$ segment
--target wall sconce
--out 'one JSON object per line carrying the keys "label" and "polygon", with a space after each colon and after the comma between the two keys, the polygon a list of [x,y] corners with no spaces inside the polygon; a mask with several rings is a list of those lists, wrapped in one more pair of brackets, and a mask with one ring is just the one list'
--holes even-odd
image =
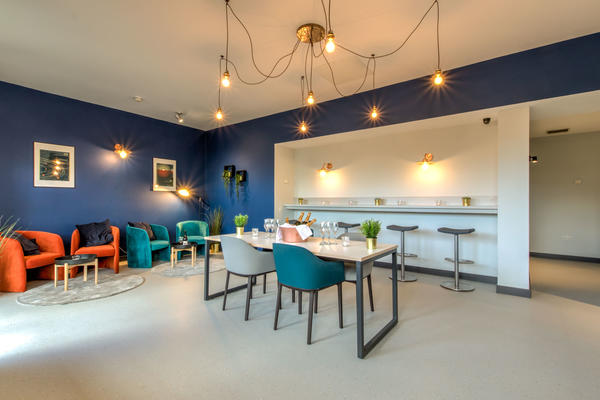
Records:
{"label": "wall sconce", "polygon": [[184,113],[182,112],[175,112],[175,119],[176,119],[178,123],[183,124],[184,122]]}
{"label": "wall sconce", "polygon": [[431,153],[425,153],[423,159],[419,162],[417,163],[421,165],[423,170],[427,170],[432,163],[433,165],[433,154]]}
{"label": "wall sconce", "polygon": [[318,170],[321,177],[325,177],[327,173],[331,171],[333,168],[333,166],[331,162],[326,162],[322,165],[321,169]]}
{"label": "wall sconce", "polygon": [[118,154],[120,158],[125,159],[130,155],[131,151],[128,150],[123,147],[124,146],[120,144],[116,144],[114,147],[114,152]]}
{"label": "wall sconce", "polygon": [[529,160],[531,164],[538,164],[539,160],[538,162],[538,157],[536,156],[529,156]]}
{"label": "wall sconce", "polygon": [[188,198],[191,194],[190,190],[186,188],[180,188],[177,192],[180,196]]}

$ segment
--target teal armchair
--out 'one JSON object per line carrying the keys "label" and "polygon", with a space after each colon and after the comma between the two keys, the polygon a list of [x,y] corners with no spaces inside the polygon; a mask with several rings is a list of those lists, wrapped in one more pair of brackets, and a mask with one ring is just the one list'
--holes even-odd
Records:
{"label": "teal armchair", "polygon": [[277,330],[278,317],[281,306],[282,285],[299,291],[299,306],[301,307],[300,300],[303,292],[310,293],[307,339],[307,344],[311,344],[313,311],[317,310],[318,291],[336,285],[338,292],[338,307],[339,327],[343,329],[342,290],[342,284],[345,280],[344,262],[323,261],[304,248],[292,245],[273,243],[273,253],[278,282],[278,287],[274,326],[274,330]]}
{"label": "teal armchair", "polygon": [[[190,220],[188,221],[181,221],[176,224],[176,242],[182,236],[184,231],[187,233],[189,243],[190,242],[195,242],[198,246],[196,250],[198,254],[203,254],[202,250],[205,243],[204,237],[209,235],[209,231],[207,222],[202,221]],[[180,259],[182,252],[178,252],[178,259]]]}
{"label": "teal armchair", "polygon": [[155,259],[166,261],[170,261],[170,253],[171,249],[168,231],[166,227],[159,225],[151,224],[152,230],[156,236],[156,240],[150,241],[147,232],[143,229],[127,226],[126,232],[127,236],[127,261],[130,268],[152,268],[153,254]]}

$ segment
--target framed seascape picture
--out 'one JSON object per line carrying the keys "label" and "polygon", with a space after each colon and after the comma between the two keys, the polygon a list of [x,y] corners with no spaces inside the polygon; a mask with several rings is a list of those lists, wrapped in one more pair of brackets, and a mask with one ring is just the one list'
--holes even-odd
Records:
{"label": "framed seascape picture", "polygon": [[172,160],[157,158],[153,158],[153,191],[176,191],[176,161]]}
{"label": "framed seascape picture", "polygon": [[44,187],[75,188],[75,147],[34,142],[34,187]]}

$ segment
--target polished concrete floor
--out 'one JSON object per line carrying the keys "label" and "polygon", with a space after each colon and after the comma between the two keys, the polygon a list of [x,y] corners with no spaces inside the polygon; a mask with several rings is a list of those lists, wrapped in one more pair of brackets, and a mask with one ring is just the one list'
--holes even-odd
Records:
{"label": "polished concrete floor", "polygon": [[[400,323],[365,360],[356,359],[354,285],[344,284],[344,330],[337,329],[336,288],[323,291],[319,299],[320,310],[314,321],[313,345],[306,346],[306,314],[297,315],[287,292],[278,331],[272,331],[275,285],[271,276],[266,296],[256,289],[249,322],[243,322],[244,291],[229,296],[227,312],[221,311],[221,300],[202,301],[203,277],[167,278],[143,270],[146,282],[135,290],[101,300],[62,306],[38,307],[17,305],[16,294],[0,293],[0,399],[412,399],[600,399],[600,311],[599,307],[536,291],[531,299],[496,294],[494,285],[476,283],[474,293],[454,293],[438,287],[442,278],[419,274],[419,282],[400,284]],[[367,337],[380,327],[391,313],[389,270],[374,269],[375,313],[367,312]],[[223,284],[224,272],[212,273],[215,288]]]}
{"label": "polished concrete floor", "polygon": [[594,263],[538,258],[531,258],[531,283],[534,290],[551,294],[562,297],[595,305],[600,307],[600,264]]}

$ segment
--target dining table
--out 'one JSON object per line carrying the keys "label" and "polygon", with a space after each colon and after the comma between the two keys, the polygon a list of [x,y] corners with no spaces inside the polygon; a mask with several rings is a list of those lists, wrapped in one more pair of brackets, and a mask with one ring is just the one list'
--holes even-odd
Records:
{"label": "dining table", "polygon": [[[363,264],[391,255],[392,263],[391,289],[392,299],[392,318],[369,340],[365,344],[364,327],[363,279],[356,279],[356,308],[357,316],[356,321],[357,357],[363,359],[393,328],[398,322],[397,257],[397,245],[377,243],[376,249],[368,249],[364,241],[351,241],[342,246],[340,239],[331,244],[322,245],[322,238],[310,237],[305,241],[291,243],[277,240],[274,234],[268,234],[260,231],[257,236],[250,232],[240,235],[234,234],[205,236],[204,281],[204,301],[210,300],[224,295],[224,289],[210,294],[210,244],[221,242],[222,236],[237,237],[257,249],[272,250],[274,243],[280,243],[303,247],[318,257],[327,260],[350,262],[355,264],[357,277],[362,276]],[[245,288],[246,284],[227,289],[227,294]]]}

